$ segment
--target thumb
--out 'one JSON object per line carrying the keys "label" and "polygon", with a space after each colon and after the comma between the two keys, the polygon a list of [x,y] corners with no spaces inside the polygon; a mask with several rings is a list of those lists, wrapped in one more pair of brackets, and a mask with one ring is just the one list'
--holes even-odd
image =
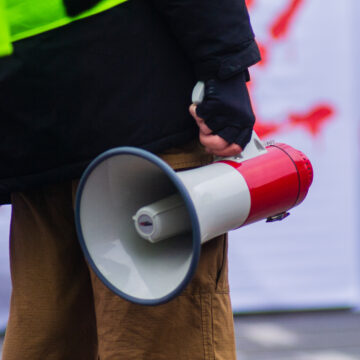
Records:
{"label": "thumb", "polygon": [[195,104],[191,104],[193,105],[190,105],[189,110],[190,113],[195,120],[200,130],[203,134],[208,135],[212,133],[212,131],[206,124],[204,120],[197,115],[196,110],[197,106]]}

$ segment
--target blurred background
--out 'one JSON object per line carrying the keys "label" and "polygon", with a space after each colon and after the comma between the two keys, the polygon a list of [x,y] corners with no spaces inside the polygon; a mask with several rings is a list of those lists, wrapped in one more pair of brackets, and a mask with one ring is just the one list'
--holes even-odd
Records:
{"label": "blurred background", "polygon": [[260,137],[290,144],[308,155],[314,167],[314,182],[304,203],[291,211],[291,215],[282,222],[272,223],[258,223],[231,233],[230,247],[232,295],[234,311],[256,311],[320,309],[344,307],[353,308],[358,306],[360,302],[358,227],[358,195],[357,186],[359,129],[358,124],[359,111],[357,61],[358,25],[352,21],[356,13],[354,6],[357,1],[289,0],[248,0],[253,26],[262,54],[262,62],[251,68],[252,80],[250,90],[257,120],[256,129]]}
{"label": "blurred background", "polygon": [[[360,360],[360,320],[357,311],[360,305],[358,198],[358,131],[360,76],[358,69],[359,54],[358,35],[360,28],[357,17],[360,12],[360,3],[356,0],[247,0],[255,34],[262,53],[262,62],[251,68],[250,92],[257,119],[256,130],[261,139],[287,143],[305,153],[311,159],[314,169],[314,182],[304,203],[291,211],[291,216],[279,223],[259,223],[234,231],[230,235],[230,278],[239,360]],[[0,329],[5,330],[8,313],[10,282],[8,267],[8,242],[10,207],[2,205],[0,212]]]}

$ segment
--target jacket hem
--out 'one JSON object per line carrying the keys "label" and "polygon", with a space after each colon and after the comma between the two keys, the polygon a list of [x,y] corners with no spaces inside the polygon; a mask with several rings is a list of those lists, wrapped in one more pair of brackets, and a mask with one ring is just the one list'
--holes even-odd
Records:
{"label": "jacket hem", "polygon": [[[53,184],[60,183],[80,178],[85,169],[89,164],[98,154],[97,154],[88,159],[80,161],[73,164],[58,166],[54,168],[32,174],[0,179],[0,205],[10,204],[11,202],[10,196],[12,192],[18,192],[25,191]],[[137,146],[153,153],[159,153],[172,147],[182,145],[195,138],[197,133],[192,130],[173,135],[142,145],[131,145],[126,144],[126,146]],[[118,146],[125,146],[124,144]],[[105,151],[109,149],[104,149]]]}

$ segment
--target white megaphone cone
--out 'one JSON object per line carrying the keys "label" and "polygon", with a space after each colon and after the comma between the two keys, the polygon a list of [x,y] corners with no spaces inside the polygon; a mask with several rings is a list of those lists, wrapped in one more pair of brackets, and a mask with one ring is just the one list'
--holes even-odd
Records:
{"label": "white megaphone cone", "polygon": [[95,272],[105,284],[118,295],[135,303],[153,305],[160,304],[168,301],[180,293],[192,278],[199,259],[201,243],[230,230],[263,219],[272,221],[284,218],[288,210],[297,205],[305,198],[312,181],[312,167],[306,156],[288,145],[276,143],[265,148],[254,133],[250,143],[241,155],[220,160],[210,165],[177,173],[158,157],[141,149],[126,147],[118,148],[105,152],[90,164],[80,181],[76,203],[76,225],[81,245],[87,260]]}
{"label": "white megaphone cone", "polygon": [[[85,172],[80,181],[77,195],[75,216],[79,240],[87,260],[95,272],[104,283],[119,296],[136,303],[154,305],[166,302],[178,294],[190,280],[196,268],[200,253],[200,230],[195,208],[187,190],[177,174],[162,160],[149,152],[135,148],[122,147],[111,150],[101,155],[92,162]],[[152,243],[140,236],[133,219],[140,208],[165,198],[174,194],[179,194],[188,214],[185,223],[190,222],[188,231],[156,243]]]}

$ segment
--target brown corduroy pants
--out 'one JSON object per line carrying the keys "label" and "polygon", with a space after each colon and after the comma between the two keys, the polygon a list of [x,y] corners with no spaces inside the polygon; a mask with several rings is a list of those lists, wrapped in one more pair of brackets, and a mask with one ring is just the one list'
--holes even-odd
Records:
{"label": "brown corduroy pants", "polygon": [[[75,181],[12,195],[13,212],[11,225],[10,262],[13,287],[9,321],[3,348],[3,360],[163,360],[235,360],[234,331],[227,276],[227,236],[221,236],[203,245],[199,266],[193,279],[181,295],[167,304],[151,307],[132,304],[120,298],[107,289],[88,267],[82,255],[75,231],[73,204],[78,181]],[[209,162],[209,156],[197,145],[191,144],[180,149],[173,149],[160,156],[176,169],[181,169],[199,166]]]}

